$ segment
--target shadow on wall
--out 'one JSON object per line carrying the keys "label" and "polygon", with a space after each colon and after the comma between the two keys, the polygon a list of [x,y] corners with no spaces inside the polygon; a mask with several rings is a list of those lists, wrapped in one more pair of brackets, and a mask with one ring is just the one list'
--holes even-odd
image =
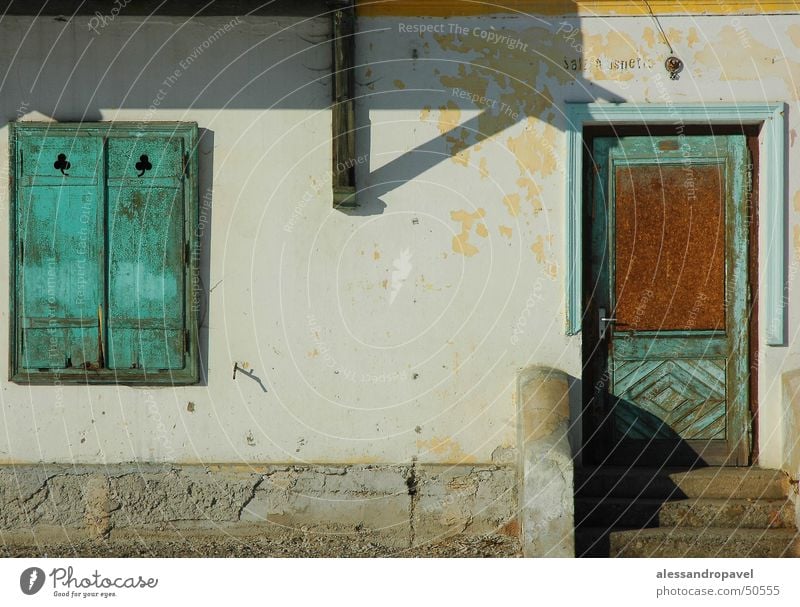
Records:
{"label": "shadow on wall", "polygon": [[[519,12],[511,16],[513,29],[507,29],[494,18],[409,19],[401,23],[394,21],[363,24],[356,46],[356,157],[375,160],[371,133],[382,126],[378,112],[405,109],[419,111],[418,121],[407,126],[415,132],[418,123],[438,120],[439,136],[418,145],[371,171],[365,163],[356,163],[359,206],[347,212],[357,215],[380,215],[387,206],[381,197],[444,162],[453,161],[477,171],[483,170],[468,158],[471,150],[493,140],[520,170],[520,179],[530,183],[529,192],[538,188],[533,181],[538,169],[529,162],[532,152],[554,156],[560,155],[542,129],[551,127],[566,130],[565,100],[621,102],[626,100],[585,77],[595,59],[586,56],[580,17],[540,17]],[[526,132],[520,151],[509,150],[497,135],[521,124]],[[442,33],[430,39],[414,34],[397,32],[400,26],[439,26]],[[390,55],[376,41],[386,41],[389,34],[397,38]],[[551,90],[550,82],[565,87],[567,97],[558,98]],[[461,122],[461,111],[479,112]],[[575,3],[564,13],[577,13]],[[372,73],[382,69],[380,78]],[[375,36],[375,44],[366,44]]]}
{"label": "shadow on wall", "polygon": [[[218,2],[214,19],[190,19],[184,3],[170,3],[153,19],[150,4],[132,8],[114,17],[97,18],[108,8],[89,1],[68,18],[52,12],[69,4],[55,2],[39,17],[21,17],[0,21],[4,42],[19,52],[5,57],[3,120],[8,121],[40,115],[60,121],[101,121],[133,109],[138,120],[180,119],[190,112],[239,109],[329,111],[331,100],[331,26],[328,9],[319,1],[316,14],[282,2],[280,16],[267,19],[220,14],[228,4]],[[399,31],[397,20],[364,20],[362,27],[391,23],[378,32],[366,28],[357,33],[356,50],[358,155],[369,160],[359,164],[359,207],[350,212],[358,216],[383,213],[386,194],[444,162],[453,160],[478,171],[468,160],[469,151],[492,140],[511,127],[535,132],[521,141],[526,148],[541,146],[544,154],[557,155],[541,129],[565,130],[564,99],[554,96],[549,83],[563,84],[569,99],[620,101],[624,99],[589,80],[583,65],[587,63],[580,17],[540,17],[520,13],[505,21],[515,29],[493,28],[488,18],[413,18],[407,22],[441,26],[445,34],[429,37]],[[438,112],[438,136],[401,152],[399,156],[371,171],[373,125],[370,111],[411,110],[422,115]],[[213,194],[214,131],[203,127],[200,143],[200,343],[203,377],[208,363],[209,292],[210,234]],[[518,155],[519,180],[528,180],[528,192],[536,188],[534,168]],[[366,74],[372,68],[401,72],[405,82],[384,77],[371,81]],[[231,12],[262,3],[231,3]],[[461,121],[461,110],[478,113]],[[36,22],[33,35],[25,20]]]}
{"label": "shadow on wall", "polygon": [[[170,3],[159,12],[184,16],[152,19],[145,7],[102,19],[89,10],[97,3],[89,3],[70,17],[38,17],[34,36],[26,25],[12,20],[0,22],[0,29],[8,47],[19,49],[13,57],[6,56],[3,116],[6,122],[36,111],[59,121],[100,121],[116,110],[139,110],[147,121],[166,110],[297,109],[327,111],[331,103],[331,14],[321,1],[314,4],[320,11],[312,16],[283,2],[284,16],[268,20],[226,15],[209,20],[191,19],[182,3]],[[381,20],[364,22],[356,37],[357,135],[356,163],[360,186],[355,216],[381,213],[386,206],[381,197],[450,158],[466,165],[469,150],[519,123],[538,130],[546,125],[564,130],[563,100],[553,96],[549,83],[568,85],[569,99],[624,101],[621,97],[591,82],[585,75],[592,58],[585,56],[580,17],[541,17],[517,12],[510,21],[514,29],[494,28],[495,19],[425,18]],[[438,136],[405,152],[370,173],[372,125],[370,111],[409,110],[427,114],[439,107]],[[399,29],[411,24],[439,27],[443,34],[425,37]],[[406,82],[384,76],[369,79],[373,69],[402,74]],[[523,178],[531,179],[536,169],[517,156]],[[535,136],[524,139],[525,146],[553,145]],[[476,110],[480,113],[461,122],[460,110]],[[264,3],[242,3],[247,9]]]}

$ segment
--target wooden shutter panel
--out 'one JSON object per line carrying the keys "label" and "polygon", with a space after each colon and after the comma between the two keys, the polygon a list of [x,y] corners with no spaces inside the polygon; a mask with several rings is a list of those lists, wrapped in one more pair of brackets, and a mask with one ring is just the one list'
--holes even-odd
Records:
{"label": "wooden shutter panel", "polygon": [[84,137],[45,137],[27,139],[18,149],[18,188],[16,222],[17,261],[18,349],[21,367],[28,369],[60,369],[72,367],[96,368],[100,358],[100,339],[98,309],[102,302],[103,285],[101,271],[102,241],[98,229],[101,224],[102,204],[102,141]]}
{"label": "wooden shutter panel", "polygon": [[185,292],[184,265],[185,261],[184,204],[184,144],[180,137],[143,136],[139,137],[110,137],[107,144],[108,240],[108,350],[106,364],[111,369],[140,369],[156,371],[164,369],[181,369],[185,367]]}

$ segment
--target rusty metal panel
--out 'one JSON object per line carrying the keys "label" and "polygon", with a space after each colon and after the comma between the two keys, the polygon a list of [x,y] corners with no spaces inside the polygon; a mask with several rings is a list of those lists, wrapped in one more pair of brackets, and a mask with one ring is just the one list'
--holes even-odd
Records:
{"label": "rusty metal panel", "polygon": [[721,330],[725,328],[725,186],[723,165],[646,164],[617,166],[615,170],[615,262],[614,273],[616,316],[621,330]]}

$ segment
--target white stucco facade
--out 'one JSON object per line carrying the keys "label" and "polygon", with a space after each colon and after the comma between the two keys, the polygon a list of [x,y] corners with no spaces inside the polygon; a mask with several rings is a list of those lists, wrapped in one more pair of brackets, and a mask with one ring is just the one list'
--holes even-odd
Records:
{"label": "white stucco facade", "polygon": [[[147,120],[196,121],[200,128],[200,226],[203,249],[202,359],[207,374],[202,385],[186,387],[24,386],[2,381],[0,462],[351,463],[508,463],[516,446],[516,375],[520,368],[542,364],[581,378],[581,335],[566,335],[565,102],[705,103],[786,102],[788,339],[784,346],[767,346],[759,334],[759,465],[798,473],[796,400],[785,392],[783,377],[800,367],[800,322],[792,304],[800,298],[800,177],[792,168],[797,160],[796,77],[800,76],[800,16],[660,17],[664,30],[685,66],[679,80],[671,81],[662,66],[669,52],[652,20],[638,17],[538,18],[505,15],[451,19],[359,18],[356,57],[358,210],[333,210],[329,182],[331,146],[329,22],[324,18],[143,18],[119,16],[95,31],[81,17],[68,24],[54,19],[4,18],[0,25],[3,62],[2,111],[6,120]],[[8,343],[8,285],[0,285],[0,343]],[[766,276],[764,248],[775,238],[761,224],[759,272]],[[8,234],[8,193],[1,192],[0,234]],[[9,268],[8,247],[0,247],[0,267]],[[8,171],[7,148],[1,148],[0,171]],[[234,362],[261,381],[240,373],[233,379]],[[7,357],[0,356],[0,376],[7,377]]]}

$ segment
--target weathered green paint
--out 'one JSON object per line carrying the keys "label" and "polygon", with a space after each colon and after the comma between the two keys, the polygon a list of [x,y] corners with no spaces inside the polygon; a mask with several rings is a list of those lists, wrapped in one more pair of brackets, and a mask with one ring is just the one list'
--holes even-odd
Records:
{"label": "weathered green paint", "polygon": [[[184,263],[183,152],[181,139],[142,137],[109,140],[108,211],[109,270],[108,307],[108,367],[115,369],[181,369],[184,365]],[[152,168],[139,178],[141,171],[135,167],[142,156],[147,156]]]}
{"label": "weathered green paint", "polygon": [[[17,266],[19,270],[19,327],[21,366],[26,370],[78,368],[97,365],[99,360],[98,323],[97,309],[102,300],[103,274],[98,251],[98,225],[102,218],[102,141],[96,138],[50,136],[22,141],[19,150],[19,205],[15,227],[18,239]],[[53,165],[59,154],[65,154],[70,165],[63,176]]]}
{"label": "weathered green paint", "polygon": [[[620,302],[615,301],[615,236],[616,167],[637,165],[718,165],[724,175],[725,255],[725,330],[685,330],[633,331],[611,327],[597,349],[606,360],[608,385],[605,412],[610,415],[611,450],[624,458],[648,450],[661,449],[669,461],[669,453],[684,453],[683,446],[701,454],[706,462],[746,465],[749,457],[748,338],[748,243],[746,183],[749,167],[745,136],[734,135],[725,137],[695,136],[682,138],[680,147],[673,146],[675,138],[637,137],[595,139],[593,153],[596,166],[592,223],[592,282],[594,288],[589,309],[595,312],[604,307],[612,317]],[[658,146],[661,140],[670,140],[670,145]]]}
{"label": "weathered green paint", "polygon": [[[14,271],[11,277],[12,315],[11,379],[15,381],[37,383],[63,382],[164,383],[194,383],[198,378],[196,308],[188,285],[197,271],[194,250],[197,231],[197,191],[196,124],[130,125],[125,123],[77,125],[17,123],[11,129],[12,185],[12,254]],[[60,153],[65,155],[70,166],[62,172],[53,165]],[[150,169],[143,171],[135,166],[147,154]]]}

